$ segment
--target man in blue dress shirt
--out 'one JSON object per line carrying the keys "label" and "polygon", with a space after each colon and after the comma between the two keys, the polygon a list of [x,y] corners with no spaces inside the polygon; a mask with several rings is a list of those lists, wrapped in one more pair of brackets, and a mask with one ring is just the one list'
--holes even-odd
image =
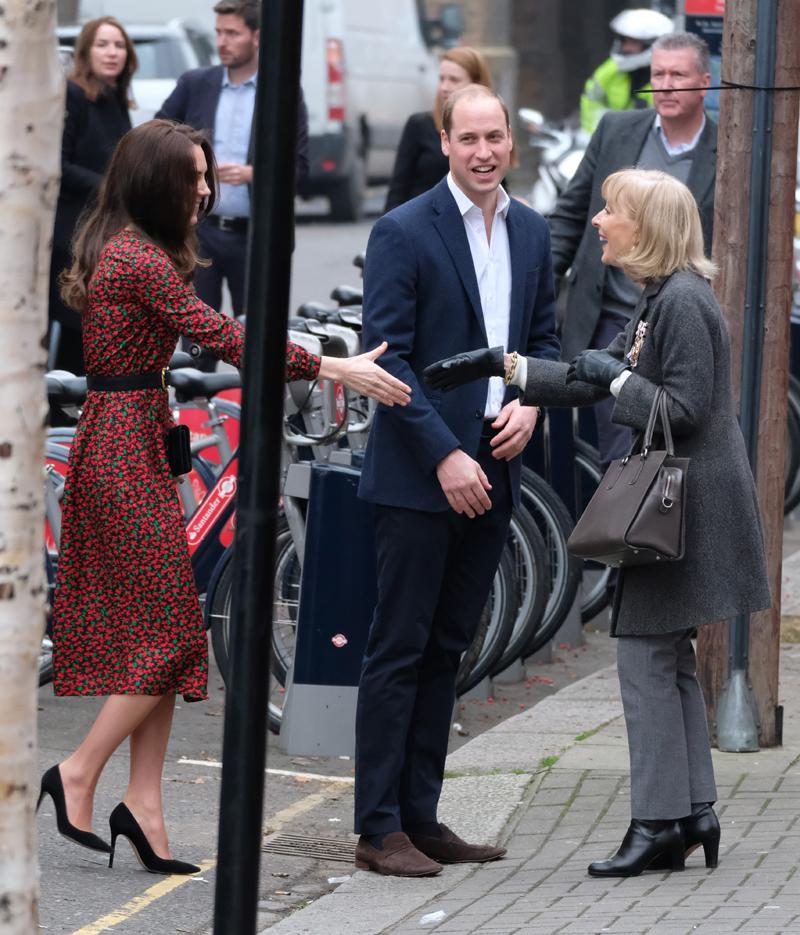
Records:
{"label": "man in blue dress shirt", "polygon": [[[216,309],[221,308],[223,280],[227,282],[235,316],[244,313],[247,240],[250,212],[250,189],[253,173],[253,150],[252,127],[257,81],[259,36],[259,4],[253,0],[221,0],[215,5],[217,46],[221,65],[190,70],[182,76],[156,116],[186,123],[209,134],[217,160],[220,186],[216,205],[200,226],[198,232],[201,255],[213,261],[211,266],[198,268],[195,277],[196,290],[201,299]],[[306,108],[300,91],[296,167],[296,184],[308,174],[308,133]],[[204,366],[213,370],[214,360],[210,359]]]}

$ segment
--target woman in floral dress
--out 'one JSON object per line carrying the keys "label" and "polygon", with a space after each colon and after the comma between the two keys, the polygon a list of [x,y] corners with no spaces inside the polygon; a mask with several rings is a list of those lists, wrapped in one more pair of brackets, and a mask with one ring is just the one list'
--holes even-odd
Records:
{"label": "woman in floral dress", "polygon": [[[118,834],[128,836],[147,869],[168,873],[192,873],[200,868],[171,859],[162,809],[161,780],[176,694],[188,702],[206,699],[207,641],[187,548],[183,519],[165,453],[164,434],[172,425],[167,393],[158,381],[181,335],[188,336],[238,368],[242,364],[243,326],[200,302],[189,283],[196,263],[194,226],[214,202],[214,158],[206,139],[188,127],[155,119],[127,133],[116,149],[96,205],[77,237],[73,267],[64,278],[63,298],[83,316],[84,350],[90,389],[70,453],[63,509],[62,542],[53,620],[55,693],[61,695],[103,695],[108,697],[84,741],[75,752],[43,775],[41,795],[52,795],[60,832],[77,843],[106,853],[113,849],[91,831],[94,790],[108,758],[126,738],[130,738],[130,780],[124,799],[111,816],[112,843]],[[287,346],[287,379],[335,378],[388,404],[408,402],[408,388],[374,364],[386,345],[351,359],[316,358],[290,342]]]}

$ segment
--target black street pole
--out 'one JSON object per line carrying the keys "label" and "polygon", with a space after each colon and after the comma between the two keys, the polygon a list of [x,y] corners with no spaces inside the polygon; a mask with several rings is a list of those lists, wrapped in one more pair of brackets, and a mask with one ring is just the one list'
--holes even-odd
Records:
{"label": "black street pole", "polygon": [[248,935],[256,931],[265,765],[274,553],[280,481],[286,338],[293,240],[295,159],[303,0],[270,0],[262,3],[258,79],[254,119],[254,176],[252,185],[247,296],[247,328],[238,487],[231,632],[231,666],[225,714],[214,935]]}
{"label": "black street pole", "polygon": [[[755,476],[757,466],[767,275],[767,259],[773,116],[773,98],[771,89],[774,84],[776,52],[777,0],[758,0],[756,30],[755,92],[753,111],[746,282],[740,408],[740,422],[752,470]],[[717,715],[718,749],[728,752],[752,752],[759,749],[756,707],[747,680],[750,622],[749,615],[738,615],[730,624],[730,667],[729,678],[720,696]]]}

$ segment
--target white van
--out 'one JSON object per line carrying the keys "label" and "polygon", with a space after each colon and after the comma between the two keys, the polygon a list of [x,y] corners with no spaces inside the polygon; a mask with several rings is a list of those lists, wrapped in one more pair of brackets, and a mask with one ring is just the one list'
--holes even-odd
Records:
{"label": "white van", "polygon": [[456,39],[461,30],[460,6],[450,4],[437,21],[425,17],[424,0],[305,0],[302,57],[302,84],[309,114],[310,174],[300,193],[306,198],[323,195],[330,199],[332,217],[338,220],[354,220],[361,216],[365,184],[389,179],[401,130],[411,113],[432,109],[438,74],[438,62],[433,50],[433,39],[447,44]]}

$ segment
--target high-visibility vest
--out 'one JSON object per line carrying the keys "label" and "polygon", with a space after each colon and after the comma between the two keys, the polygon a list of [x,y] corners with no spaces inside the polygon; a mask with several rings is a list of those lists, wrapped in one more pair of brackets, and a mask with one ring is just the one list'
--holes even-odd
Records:
{"label": "high-visibility vest", "polygon": [[632,95],[630,73],[621,71],[613,58],[609,58],[599,66],[586,82],[580,103],[581,119],[581,126],[588,134],[592,134],[603,115],[609,110],[621,111],[643,106],[652,106],[652,97],[649,84]]}

